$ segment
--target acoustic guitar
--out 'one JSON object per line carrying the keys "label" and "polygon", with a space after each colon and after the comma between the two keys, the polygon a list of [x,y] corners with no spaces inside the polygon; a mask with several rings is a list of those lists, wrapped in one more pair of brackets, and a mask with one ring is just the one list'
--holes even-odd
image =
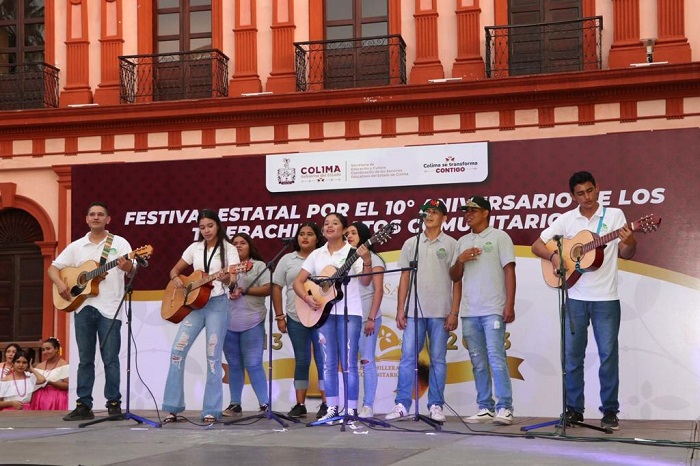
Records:
{"label": "acoustic guitar", "polygon": [[[117,265],[117,258],[100,266],[99,263],[91,260],[86,261],[78,267],[66,267],[60,270],[59,274],[64,283],[70,288],[70,299],[65,299],[59,294],[57,285],[53,284],[53,302],[56,309],[66,312],[71,312],[80,307],[85,300],[89,297],[97,296],[99,292],[99,284],[105,277],[106,272],[113,268]],[[138,256],[145,259],[149,259],[153,252],[152,246],[147,245],[139,248],[123,256],[126,259],[132,260]]]}
{"label": "acoustic guitar", "polygon": [[[343,298],[342,285],[342,280],[359,256],[355,250],[340,268],[329,265],[322,270],[320,275],[307,279],[303,285],[306,293],[322,304],[316,311],[310,307],[299,296],[295,297],[296,309],[300,322],[307,327],[319,328],[325,323],[334,305]],[[397,227],[394,223],[389,223],[363,244],[368,247],[373,244],[386,242]]]}
{"label": "acoustic guitar", "polygon": [[[219,277],[217,274],[209,275],[200,270],[196,270],[188,276],[178,275],[185,286],[180,288],[175,287],[174,280],[171,280],[166,287],[161,306],[161,314],[162,318],[174,323],[180,323],[191,311],[203,308],[209,300],[213,286],[212,282]],[[248,272],[252,267],[252,261],[247,261],[242,263],[230,266],[228,270],[223,275]]]}
{"label": "acoustic guitar", "polygon": [[[604,258],[604,249],[607,243],[619,237],[621,228],[607,234],[600,236],[588,230],[584,230],[576,234],[572,239],[562,239],[562,259],[566,269],[565,277],[567,288],[572,287],[584,272],[591,272],[596,270],[602,265]],[[653,213],[627,225],[634,232],[648,233],[657,230],[662,218],[657,218]],[[541,264],[544,280],[550,286],[556,288],[561,287],[561,277],[553,268],[552,263],[546,259],[542,259]],[[552,253],[558,250],[557,242],[552,239],[545,244],[546,248]]]}

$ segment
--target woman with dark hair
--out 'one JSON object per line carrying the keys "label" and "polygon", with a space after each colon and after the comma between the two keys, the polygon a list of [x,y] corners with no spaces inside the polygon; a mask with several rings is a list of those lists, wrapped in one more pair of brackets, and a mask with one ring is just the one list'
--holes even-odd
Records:
{"label": "woman with dark hair", "polygon": [[14,356],[18,351],[22,351],[20,345],[16,343],[9,343],[5,350],[5,359],[2,364],[0,378],[4,377],[12,371],[13,361]]}
{"label": "woman with dark hair", "polygon": [[168,274],[178,289],[185,286],[180,274],[190,266],[209,275],[216,275],[209,299],[205,306],[195,312],[190,312],[180,323],[171,351],[170,362],[163,399],[163,410],[169,413],[163,422],[167,423],[177,421],[177,414],[185,410],[184,384],[185,360],[192,345],[203,329],[206,333],[207,363],[207,376],[203,400],[202,421],[213,422],[220,418],[223,401],[221,355],[228,322],[228,301],[226,296],[227,286],[236,279],[234,274],[229,274],[230,267],[240,262],[237,250],[228,239],[217,214],[211,210],[205,209],[200,211],[198,221],[200,240],[191,244]]}
{"label": "woman with dark hair", "polygon": [[68,410],[69,366],[68,362],[60,357],[61,344],[57,338],[52,337],[43,341],[42,346],[42,362],[37,364],[36,368],[45,378],[47,382],[45,386],[37,390],[31,400],[31,410]]}
{"label": "woman with dark hair", "polygon": [[[272,289],[272,299],[278,328],[281,333],[288,333],[293,348],[295,360],[294,384],[296,400],[295,406],[289,411],[288,415],[295,418],[307,416],[307,409],[305,405],[307,392],[309,385],[309,372],[311,361],[311,349],[313,344],[313,354],[318,373],[318,383],[322,398],[321,406],[315,417],[319,418],[326,414],[327,408],[325,396],[323,373],[323,353],[318,340],[318,329],[305,327],[300,321],[296,309],[295,296],[292,284],[301,269],[302,264],[312,251],[325,244],[325,239],[322,235],[321,229],[313,222],[306,222],[301,224],[295,236],[294,245],[294,251],[283,256],[279,261],[274,271]],[[286,302],[283,309],[282,291],[286,286]]]}
{"label": "woman with dark hair", "polygon": [[[370,263],[373,274],[367,286],[360,284],[360,292],[363,315],[363,330],[360,336],[359,345],[360,362],[363,369],[363,401],[359,416],[363,418],[370,418],[374,416],[373,409],[378,380],[375,356],[377,339],[381,327],[382,319],[380,307],[383,296],[383,273],[386,268],[385,262],[374,250],[373,243],[366,254],[361,256],[365,264]],[[363,223],[358,221],[349,226],[346,233],[348,243],[356,248],[368,241],[372,236],[368,227]],[[370,272],[366,268],[365,273]]]}
{"label": "woman with dark hair", "polygon": [[230,405],[222,414],[226,416],[237,416],[242,414],[241,402],[246,370],[249,376],[252,387],[258,399],[260,412],[266,411],[269,403],[267,388],[267,381],[263,365],[263,354],[265,346],[265,330],[264,326],[266,313],[265,297],[270,295],[271,288],[269,272],[265,270],[266,264],[262,256],[249,235],[244,233],[237,233],[232,240],[241,261],[250,261],[252,265],[251,269],[244,273],[239,273],[236,280],[229,288],[229,320],[224,345],[224,353],[229,366]]}
{"label": "woman with dark hair", "polygon": [[[347,388],[348,404],[345,408],[349,415],[356,416],[359,393],[359,380],[357,363],[358,345],[362,320],[362,309],[359,288],[360,280],[366,285],[369,281],[369,275],[360,279],[351,279],[343,290],[347,292],[342,299],[333,304],[326,321],[319,329],[319,341],[324,353],[324,380],[328,404],[327,414],[321,417],[320,421],[329,420],[339,415],[339,387],[338,368],[339,362],[343,371],[348,371],[348,383]],[[326,305],[306,292],[304,284],[308,278],[325,274],[330,270],[329,266],[335,269],[342,267],[352,254],[352,248],[345,240],[344,235],[348,226],[347,218],[342,214],[335,212],[327,215],[324,219],[323,233],[327,243],[310,254],[305,261],[299,274],[293,282],[294,291],[308,308],[321,313]],[[369,271],[371,265],[358,258],[347,271],[351,275],[359,274],[362,270]],[[347,302],[348,313],[347,336],[345,332],[344,307]],[[366,247],[362,246],[356,251],[361,255],[368,253]]]}
{"label": "woman with dark hair", "polygon": [[12,369],[9,374],[2,378],[0,382],[0,410],[26,410],[30,409],[30,402],[34,391],[42,386],[46,381],[42,374],[35,369],[32,365],[32,361],[27,351],[19,350],[14,356],[12,362]]}

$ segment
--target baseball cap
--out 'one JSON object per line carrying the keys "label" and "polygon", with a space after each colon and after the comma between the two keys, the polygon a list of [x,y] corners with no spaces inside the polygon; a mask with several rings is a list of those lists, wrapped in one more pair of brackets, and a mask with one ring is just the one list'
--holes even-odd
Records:
{"label": "baseball cap", "polygon": [[440,211],[443,215],[447,215],[447,208],[443,201],[439,199],[430,199],[421,207],[421,211],[426,211],[427,209],[432,208]]}
{"label": "baseball cap", "polygon": [[467,201],[466,205],[460,207],[460,210],[465,211],[469,208],[477,208],[486,210],[490,212],[491,208],[490,203],[488,200],[481,196],[472,196]]}

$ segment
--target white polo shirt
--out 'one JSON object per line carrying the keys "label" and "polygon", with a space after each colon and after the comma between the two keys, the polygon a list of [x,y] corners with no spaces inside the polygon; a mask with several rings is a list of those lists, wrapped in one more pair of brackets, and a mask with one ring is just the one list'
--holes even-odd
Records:
{"label": "white polo shirt", "polygon": [[[595,271],[583,273],[574,286],[568,289],[569,298],[585,301],[607,301],[619,299],[617,283],[618,277],[618,263],[619,237],[607,244],[604,250],[604,259],[600,268]],[[545,244],[556,235],[562,235],[568,240],[583,230],[588,230],[601,236],[614,231],[622,227],[627,223],[623,212],[617,208],[599,206],[594,215],[589,219],[580,213],[579,208],[566,212],[541,233],[540,237]]]}
{"label": "white polo shirt", "polygon": [[[347,242],[344,247],[332,254],[328,250],[327,244],[315,250],[307,257],[302,266],[311,276],[321,275],[324,268],[329,265],[339,268],[345,263],[349,252],[353,247]],[[348,315],[357,316],[362,316],[362,308],[359,287],[359,281],[356,277],[349,281],[347,288],[347,295],[335,304],[331,312],[333,315],[343,315],[344,311],[344,302],[347,298],[348,310]],[[353,264],[349,271],[349,275],[353,275],[361,273],[362,269],[362,261],[359,257]],[[341,285],[341,291],[345,292],[345,287]]]}
{"label": "white polo shirt", "polygon": [[[190,245],[182,254],[182,259],[188,264],[192,265],[194,270],[205,271],[204,254],[205,241],[198,241]],[[207,260],[209,263],[209,269],[208,274],[211,275],[222,270],[222,266],[219,247],[215,252],[212,247],[207,249]],[[240,263],[239,256],[236,247],[227,241],[223,241],[225,252],[225,259],[224,268]],[[228,291],[226,287],[220,280],[214,280],[210,298],[222,295]],[[212,259],[212,253],[215,253]]]}
{"label": "white polo shirt", "polygon": [[[112,318],[117,310],[125,291],[125,272],[115,266],[109,270],[104,280],[99,283],[97,296],[87,298],[74,312],[78,313],[87,305],[93,306],[105,317]],[[83,237],[69,244],[51,264],[60,270],[66,267],[77,267],[90,260],[100,263],[101,257],[107,237],[97,244],[92,243],[89,239],[90,232]],[[106,262],[111,262],[119,257],[130,253],[132,249],[128,241],[115,234]],[[121,313],[116,317],[121,320]]]}

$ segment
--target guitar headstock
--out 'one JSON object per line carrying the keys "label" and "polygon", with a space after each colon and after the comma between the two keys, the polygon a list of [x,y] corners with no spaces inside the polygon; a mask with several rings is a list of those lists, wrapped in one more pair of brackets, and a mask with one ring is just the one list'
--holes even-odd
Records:
{"label": "guitar headstock", "polygon": [[245,273],[251,270],[253,266],[253,265],[252,261],[248,260],[247,261],[237,264],[231,265],[229,268],[229,273],[234,274],[241,273]]}
{"label": "guitar headstock", "polygon": [[397,228],[399,226],[392,222],[393,223],[389,223],[380,229],[370,240],[370,244],[378,243],[383,244],[388,241],[391,237],[392,234]]}
{"label": "guitar headstock", "polygon": [[153,247],[150,245],[146,245],[132,251],[129,255],[129,259],[133,259],[137,257],[145,259],[149,259],[153,253]]}
{"label": "guitar headstock", "polygon": [[643,217],[636,221],[632,225],[632,230],[636,232],[639,231],[645,234],[652,231],[656,231],[661,222],[661,218],[654,215],[656,214],[650,214]]}

